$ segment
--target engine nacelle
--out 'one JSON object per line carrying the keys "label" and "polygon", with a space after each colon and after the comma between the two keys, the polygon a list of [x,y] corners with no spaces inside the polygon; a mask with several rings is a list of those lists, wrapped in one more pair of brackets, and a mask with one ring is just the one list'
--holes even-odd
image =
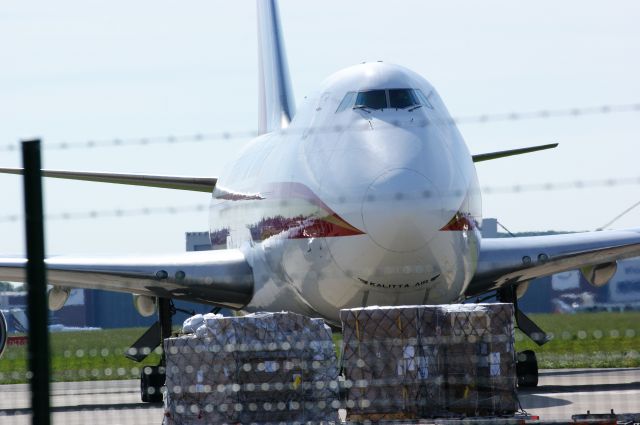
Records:
{"label": "engine nacelle", "polygon": [[614,261],[581,268],[580,271],[582,275],[588,283],[595,287],[599,287],[603,286],[608,283],[615,274],[617,270],[617,262]]}
{"label": "engine nacelle", "polygon": [[137,295],[133,294],[133,302],[134,306],[138,313],[144,317],[148,317],[154,315],[157,310],[156,298],[151,296],[143,295]]}
{"label": "engine nacelle", "polygon": [[529,287],[530,282],[526,280],[526,282],[521,283],[516,286],[516,295],[517,299],[519,299],[523,297],[527,291]]}
{"label": "engine nacelle", "polygon": [[54,286],[49,289],[47,294],[48,306],[49,310],[53,311],[57,311],[63,308],[69,297],[71,292],[71,289],[67,287],[58,286]]}
{"label": "engine nacelle", "polygon": [[0,313],[0,358],[6,347],[8,338],[8,329],[6,320],[4,315],[1,310]]}

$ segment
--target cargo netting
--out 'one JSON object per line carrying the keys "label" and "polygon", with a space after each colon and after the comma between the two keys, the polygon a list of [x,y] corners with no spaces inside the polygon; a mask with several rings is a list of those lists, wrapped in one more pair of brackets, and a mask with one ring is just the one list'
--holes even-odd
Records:
{"label": "cargo netting", "polygon": [[519,407],[517,396],[514,343],[513,306],[509,304],[459,304],[435,306],[372,307],[342,310],[343,338],[342,366],[345,376],[347,418],[354,420],[383,420],[463,416],[490,416],[514,413]]}

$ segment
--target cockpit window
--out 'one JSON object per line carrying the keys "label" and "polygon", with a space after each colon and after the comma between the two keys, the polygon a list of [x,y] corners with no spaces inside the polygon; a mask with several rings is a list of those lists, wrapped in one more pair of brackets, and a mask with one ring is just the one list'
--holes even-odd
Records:
{"label": "cockpit window", "polygon": [[428,99],[423,93],[421,90],[417,89],[413,90],[416,95],[420,101],[420,104],[429,108],[430,109],[434,109],[432,105]]}
{"label": "cockpit window", "polygon": [[368,91],[358,92],[354,107],[356,108],[360,107],[374,109],[383,109],[387,107],[387,100],[385,90],[372,90]]}
{"label": "cockpit window", "polygon": [[350,108],[374,109],[381,110],[386,108],[405,109],[412,111],[423,106],[433,110],[432,105],[420,89],[406,89],[371,90],[356,92],[352,91],[348,92],[340,103],[336,111],[338,113]]}
{"label": "cockpit window", "polygon": [[339,105],[336,111],[336,113],[340,112],[348,108],[351,108],[354,104],[356,96],[356,92],[352,91],[347,93]]}
{"label": "cockpit window", "polygon": [[414,93],[414,90],[408,89],[388,89],[389,94],[390,108],[402,109],[421,104],[419,100]]}

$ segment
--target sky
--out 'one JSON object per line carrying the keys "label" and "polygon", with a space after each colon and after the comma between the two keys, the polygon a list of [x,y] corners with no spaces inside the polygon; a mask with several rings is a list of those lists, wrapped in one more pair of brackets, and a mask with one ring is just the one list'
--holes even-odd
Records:
{"label": "sky", "polygon": [[[249,138],[127,147],[97,147],[89,149],[46,149],[47,144],[216,133],[256,131],[257,123],[257,56],[255,3],[251,1],[62,1],[37,1],[4,3],[0,27],[0,166],[21,166],[18,140],[39,137],[44,142],[43,161],[46,168],[208,176],[217,176]],[[340,1],[306,2],[287,0],[279,2],[293,89],[298,103],[332,73],[361,61],[378,60],[400,64],[420,73],[435,86],[453,116],[459,117],[640,103],[640,3],[632,1],[552,1],[520,2],[498,1]],[[640,111],[461,124],[460,129],[472,154],[557,142],[556,150],[477,164],[481,186],[490,188],[537,183],[616,180],[640,177],[638,166]],[[608,186],[498,194],[487,192],[483,197],[483,216],[496,218],[511,231],[552,230],[595,230],[640,199],[640,185],[615,184]],[[207,211],[176,214],[46,221],[47,251],[51,254],[100,254],[168,253],[184,250],[184,232],[208,229]],[[48,180],[45,185],[46,214],[208,204],[207,194],[89,183]],[[22,212],[22,188],[19,176],[0,176],[0,254],[24,253],[23,223],[2,219]],[[611,226],[617,228],[640,226],[640,207]]]}

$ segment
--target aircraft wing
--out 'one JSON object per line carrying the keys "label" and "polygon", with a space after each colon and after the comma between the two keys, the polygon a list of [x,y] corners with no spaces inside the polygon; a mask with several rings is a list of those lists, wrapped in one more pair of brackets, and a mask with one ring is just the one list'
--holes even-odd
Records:
{"label": "aircraft wing", "polygon": [[[215,187],[217,182],[217,178],[203,177],[177,176],[115,173],[57,170],[41,170],[42,176],[46,177],[75,180],[119,184],[160,188],[204,192],[211,193]],[[12,168],[0,167],[0,173],[21,175],[23,172],[23,168]]]}
{"label": "aircraft wing", "polygon": [[508,150],[489,153],[479,154],[473,155],[472,158],[473,162],[479,162],[497,159],[506,157],[511,156],[524,154],[538,151],[556,148],[558,145],[558,143],[551,143],[553,144],[540,145],[531,147]]}
{"label": "aircraft wing", "polygon": [[482,239],[477,271],[465,292],[466,296],[473,297],[509,284],[526,282],[539,277],[548,276],[556,273],[611,263],[621,259],[640,256],[640,228],[626,230],[604,231],[544,236]]}
{"label": "aircraft wing", "polygon": [[[253,297],[253,272],[244,255],[237,249],[179,253],[175,255],[106,257],[53,257],[46,260],[48,282],[53,285],[125,292],[136,294],[188,300],[236,309],[244,307]],[[25,282],[25,258],[0,257],[0,280],[19,282]]]}

